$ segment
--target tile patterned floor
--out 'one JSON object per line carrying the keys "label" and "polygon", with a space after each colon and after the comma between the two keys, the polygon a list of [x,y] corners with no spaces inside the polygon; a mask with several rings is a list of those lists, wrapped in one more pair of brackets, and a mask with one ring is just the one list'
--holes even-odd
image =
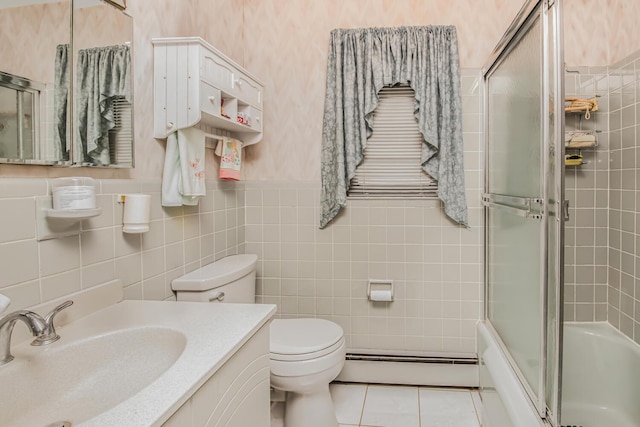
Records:
{"label": "tile patterned floor", "polygon": [[[330,386],[338,421],[341,427],[480,427],[480,399],[477,391],[465,389],[453,389],[359,384],[341,384],[337,383]],[[277,410],[272,413],[271,427],[282,427],[281,411]]]}
{"label": "tile patterned floor", "polygon": [[480,427],[479,416],[479,406],[480,400],[477,391],[462,389],[445,389],[414,387],[353,384],[331,384],[331,391],[340,427]]}

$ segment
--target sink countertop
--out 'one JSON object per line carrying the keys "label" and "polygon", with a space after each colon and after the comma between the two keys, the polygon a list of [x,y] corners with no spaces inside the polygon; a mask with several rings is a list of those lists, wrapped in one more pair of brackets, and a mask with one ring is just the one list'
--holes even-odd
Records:
{"label": "sink countertop", "polygon": [[[185,335],[186,345],[183,352],[173,365],[149,385],[128,399],[92,418],[73,424],[86,427],[124,426],[160,426],[178,409],[259,329],[268,322],[277,309],[274,305],[252,304],[212,304],[193,302],[130,301],[122,301],[57,329],[62,339],[52,344],[48,348],[88,336],[98,336],[122,329],[146,327],[155,328],[160,327],[173,329]],[[46,347],[34,347],[24,344],[16,347],[13,352],[16,358],[40,351],[46,351]],[[144,343],[130,342],[131,347]]]}

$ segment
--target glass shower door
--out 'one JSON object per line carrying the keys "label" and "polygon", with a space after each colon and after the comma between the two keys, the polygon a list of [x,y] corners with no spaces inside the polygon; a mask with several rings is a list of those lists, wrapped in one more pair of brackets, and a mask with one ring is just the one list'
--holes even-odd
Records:
{"label": "glass shower door", "polygon": [[[558,246],[561,242],[562,221],[556,213],[562,199],[562,190],[555,185],[558,179],[555,158],[563,155],[561,145],[557,150],[555,144],[559,139],[557,129],[562,129],[562,114],[555,116],[554,111],[563,111],[554,94],[559,93],[554,76],[561,73],[555,55],[560,54],[549,41],[556,40],[555,9],[545,1],[529,1],[522,9],[519,22],[514,22],[493,60],[484,73],[486,112],[485,192],[482,197],[485,209],[485,255],[486,315],[487,324],[501,342],[503,351],[542,418],[555,414],[557,397],[545,389],[550,382],[549,367],[549,359],[557,359],[554,348],[549,356],[547,342],[556,341],[557,326],[549,327],[548,305],[549,293],[555,294],[557,266],[562,262]],[[547,395],[556,400],[549,403]]]}

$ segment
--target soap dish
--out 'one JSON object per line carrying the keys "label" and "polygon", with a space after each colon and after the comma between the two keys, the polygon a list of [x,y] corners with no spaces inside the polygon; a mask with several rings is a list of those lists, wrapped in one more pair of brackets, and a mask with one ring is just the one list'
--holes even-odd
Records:
{"label": "soap dish", "polygon": [[100,215],[102,210],[101,208],[85,209],[66,209],[62,210],[58,209],[45,208],[44,210],[47,217],[51,218],[62,219],[76,219],[76,220],[94,217]]}

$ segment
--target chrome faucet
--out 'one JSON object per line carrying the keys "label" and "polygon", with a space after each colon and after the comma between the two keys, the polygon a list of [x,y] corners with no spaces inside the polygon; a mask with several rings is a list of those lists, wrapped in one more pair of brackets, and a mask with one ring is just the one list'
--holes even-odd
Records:
{"label": "chrome faucet", "polygon": [[10,351],[11,337],[15,323],[19,320],[23,321],[28,327],[30,331],[35,338],[31,344],[35,346],[46,345],[56,341],[61,337],[56,333],[53,321],[54,317],[61,311],[74,303],[69,300],[56,307],[48,314],[44,318],[34,312],[25,310],[19,310],[8,314],[0,318],[0,366],[4,365],[10,362],[14,359]]}

